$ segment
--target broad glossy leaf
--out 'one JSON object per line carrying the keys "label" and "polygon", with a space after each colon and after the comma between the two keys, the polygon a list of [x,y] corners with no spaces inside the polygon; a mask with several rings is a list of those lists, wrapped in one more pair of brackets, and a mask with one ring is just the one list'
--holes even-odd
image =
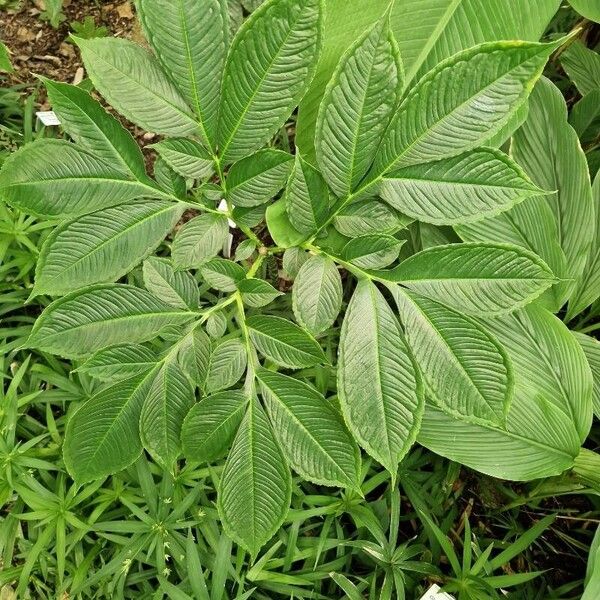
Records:
{"label": "broad glossy leaf", "polygon": [[182,431],[182,438],[183,452],[187,459],[200,462],[213,462],[225,456],[245,412],[248,402],[248,397],[240,390],[231,390],[220,392],[203,399],[194,405],[184,420]]}
{"label": "broad glossy leaf", "polygon": [[567,319],[577,315],[600,297],[600,175],[597,174],[592,189],[596,225],[592,244],[589,250],[586,264],[582,274],[576,284],[569,302],[567,314]]}
{"label": "broad glossy leaf", "polygon": [[271,538],[281,525],[288,511],[291,498],[291,477],[288,466],[276,441],[267,418],[257,399],[252,398],[229,453],[221,478],[218,499],[219,514],[226,533],[255,557],[262,546]]}
{"label": "broad glossy leaf", "polygon": [[238,290],[242,295],[243,302],[248,306],[253,308],[266,306],[276,298],[283,294],[266,281],[254,278],[242,279],[237,285]]}
{"label": "broad glossy leaf", "polygon": [[395,286],[390,288],[398,306],[401,321],[406,333],[406,339],[427,385],[428,393],[439,407],[454,416],[474,422],[497,425],[503,425],[509,408],[513,390],[512,372],[507,355],[496,339],[476,321],[427,298]]}
{"label": "broad glossy leaf", "polygon": [[246,20],[233,41],[227,60],[224,76],[219,134],[219,150],[224,162],[235,162],[262,147],[284,123],[305,92],[312,78],[320,47],[321,29],[321,4],[319,0],[268,0]]}
{"label": "broad glossy leaf", "polygon": [[556,274],[572,280],[560,286],[559,291],[563,301],[567,298],[585,269],[588,253],[594,234],[594,213],[589,172],[586,159],[575,132],[567,121],[567,108],[561,92],[548,79],[542,79],[535,88],[530,98],[528,119],[513,138],[511,149],[513,157],[524,169],[535,183],[545,190],[557,191],[545,197],[552,209],[558,228],[558,238],[566,258],[567,271],[563,274]]}
{"label": "broad glossy leaf", "polygon": [[79,367],[74,371],[82,373],[101,380],[110,382],[133,377],[149,371],[157,364],[158,358],[152,350],[142,345],[125,343],[107,348],[96,352]]}
{"label": "broad glossy leaf", "polygon": [[131,41],[119,38],[104,37],[87,39],[76,38],[86,70],[95,87],[110,104],[126,118],[148,131],[176,137],[196,134],[200,131],[192,112],[179,92],[171,82],[156,59],[148,52]]}
{"label": "broad glossy leaf", "polygon": [[319,344],[315,341],[313,337],[298,326],[284,318],[265,315],[256,315],[248,318],[246,322],[252,342],[259,352],[277,364],[288,368],[295,369],[313,366],[326,361],[325,355]]}
{"label": "broad glossy leaf", "polygon": [[395,480],[398,464],[408,451],[416,439],[424,404],[423,390],[418,372],[410,356],[398,320],[382,295],[370,281],[362,280],[358,285],[346,312],[341,334],[338,367],[338,392],[345,421],[353,435],[362,447],[388,470]]}
{"label": "broad glossy leaf", "polygon": [[114,168],[84,149],[64,140],[40,139],[16,151],[4,163],[0,175],[0,193],[5,201],[25,212],[38,215],[65,218],[93,212],[100,209],[124,203],[140,197],[155,197],[162,198],[168,195],[157,188],[144,184],[129,177],[118,167]]}
{"label": "broad glossy leaf", "polygon": [[491,316],[509,312],[534,300],[556,280],[545,263],[535,255],[522,249],[510,245],[466,243],[433,247],[412,256],[390,271],[377,273],[403,285],[416,292],[467,314]]}
{"label": "broad glossy leaf", "polygon": [[216,392],[230,387],[239,381],[246,369],[247,363],[247,355],[246,348],[242,342],[238,339],[229,339],[216,346],[212,352],[209,361],[206,382],[206,392],[211,393]]}
{"label": "broad glossy leaf", "polygon": [[218,119],[219,101],[221,82],[228,46],[228,27],[227,4],[226,0],[137,0],[137,6],[146,37],[156,53],[158,59],[200,121],[204,138],[211,144],[215,142]]}
{"label": "broad glossy leaf", "polygon": [[274,197],[284,187],[292,168],[293,158],[289,153],[269,148],[261,150],[250,156],[239,161],[232,166],[227,177],[227,198],[234,205],[244,207],[252,207],[265,203]]}
{"label": "broad glossy leaf", "polygon": [[[600,24],[600,6],[593,0],[569,0],[570,3],[575,10],[588,19],[596,22]],[[588,600],[587,598],[584,600]]]}
{"label": "broad glossy leaf", "polygon": [[587,436],[591,420],[591,377],[581,349],[567,328],[554,315],[533,303],[518,313],[485,322],[507,351],[515,373],[515,394],[507,417],[506,428],[478,425],[456,419],[435,408],[428,406],[423,420],[419,442],[434,451],[492,476],[515,480],[527,480],[556,475],[571,467],[580,450],[580,442]]}
{"label": "broad glossy leaf", "polygon": [[285,199],[288,217],[294,228],[303,234],[309,235],[316,232],[326,221],[329,211],[329,191],[324,179],[316,169],[297,154],[292,172],[286,190]]}
{"label": "broad glossy leaf", "polygon": [[590,134],[595,134],[595,127],[598,122],[600,115],[600,87],[592,90],[585,96],[573,105],[569,117],[569,122],[577,134],[580,139],[588,136],[584,135],[590,130]]}
{"label": "broad glossy leaf", "polygon": [[201,266],[200,271],[204,280],[212,287],[221,291],[231,292],[235,291],[239,282],[246,277],[246,272],[243,267],[229,260],[218,258],[214,258]]}
{"label": "broad glossy leaf", "polygon": [[341,308],[343,292],[341,277],[336,265],[330,258],[321,256],[311,256],[300,268],[295,279],[292,292],[293,312],[299,324],[313,335],[319,335],[331,327],[337,318]]}
{"label": "broad glossy leaf", "polygon": [[346,197],[355,189],[369,169],[378,146],[399,100],[403,74],[397,45],[389,28],[389,15],[387,14],[361,36],[342,57],[325,92],[319,111],[315,139],[317,159],[322,172],[332,190],[340,197]]}
{"label": "broad glossy leaf", "polygon": [[413,219],[400,215],[394,208],[379,200],[372,200],[363,202],[357,202],[349,205],[338,212],[334,219],[334,226],[340,233],[348,237],[358,237],[363,235],[379,233],[394,233],[398,230],[404,228]]}
{"label": "broad glossy leaf", "polygon": [[177,355],[177,360],[184,371],[192,381],[202,389],[205,385],[209,367],[212,348],[210,339],[206,333],[199,327],[195,327],[191,332],[186,335],[180,343],[179,349]]}
{"label": "broad glossy leaf", "polygon": [[139,419],[142,406],[154,377],[153,372],[119,382],[108,388],[102,389],[83,404],[68,420],[63,451],[65,465],[70,475],[80,484],[95,480],[117,472],[132,464],[142,452],[142,445],[139,434]]}
{"label": "broad glossy leaf", "polygon": [[529,178],[517,164],[500,151],[489,149],[473,150],[460,156],[426,164],[410,166],[391,173],[384,178],[380,190],[381,197],[400,212],[421,221],[441,225],[450,225],[480,220],[485,217],[493,216],[534,195],[543,193]]}
{"label": "broad glossy leaf", "polygon": [[92,284],[117,280],[127,273],[153,251],[173,228],[185,209],[176,203],[158,200],[145,200],[109,208],[79,217],[72,221],[59,225],[44,242],[36,267],[36,280],[32,295],[62,295]]}
{"label": "broad glossy leaf", "polygon": [[176,361],[167,360],[155,376],[143,405],[140,417],[140,434],[143,445],[150,454],[163,468],[172,471],[174,463],[181,453],[181,428],[185,417],[195,402],[194,388],[185,374]]}
{"label": "broad glossy leaf", "polygon": [[574,41],[561,55],[561,63],[570,79],[576,86],[583,97],[596,89],[600,88],[600,55],[592,49],[588,48],[580,41]]}
{"label": "broad glossy leaf", "polygon": [[441,63],[431,71],[411,90],[393,119],[381,143],[371,175],[372,179],[393,169],[442,159],[458,155],[479,146],[501,129],[526,99],[534,83],[539,77],[547,59],[558,44],[539,44],[519,41],[486,43],[462,52]]}
{"label": "broad glossy leaf", "polygon": [[198,308],[199,300],[198,284],[190,273],[174,270],[169,261],[156,257],[151,257],[144,262],[143,269],[143,278],[146,289],[168,304],[177,308],[188,308],[193,310]]}
{"label": "broad glossy leaf", "polygon": [[305,479],[323,485],[358,488],[361,462],[358,448],[344,425],[341,415],[326,398],[310,386],[296,379],[261,368],[257,374],[260,383],[260,387],[273,428],[285,456],[291,467]]}
{"label": "broad glossy leaf", "polygon": [[283,248],[289,248],[300,244],[305,241],[307,236],[296,229],[291,223],[286,210],[286,201],[284,197],[269,206],[266,211],[266,221],[269,232],[276,245]]}
{"label": "broad glossy leaf", "polygon": [[209,177],[214,171],[214,164],[213,159],[209,152],[200,144],[196,141],[184,138],[173,138],[164,140],[151,146],[169,166],[170,168],[183,177],[194,179],[203,179]]}
{"label": "broad glossy leaf", "polygon": [[88,92],[74,85],[42,79],[47,89],[48,98],[64,129],[79,145],[110,165],[134,176],[142,181],[147,180],[143,155],[132,135],[121,125],[117,119],[105,111],[101,104],[90,96]]}
{"label": "broad glossy leaf", "polygon": [[37,320],[27,342],[29,347],[66,357],[81,357],[111,345],[123,343],[138,343],[154,338],[162,328],[172,325],[181,325],[192,320],[196,316],[192,311],[173,308],[145,290],[128,285],[116,284],[107,284],[87,288],[59,299],[48,306]]}
{"label": "broad glossy leaf", "polygon": [[342,258],[362,269],[382,269],[395,261],[398,257],[400,249],[404,242],[388,234],[369,234],[349,240],[342,250]]}
{"label": "broad glossy leaf", "polygon": [[583,350],[592,373],[593,381],[593,410],[595,415],[599,418],[600,412],[600,342],[591,336],[577,332],[573,332],[577,340],[580,344]]}
{"label": "broad glossy leaf", "polygon": [[205,213],[187,222],[177,233],[173,242],[172,254],[175,266],[181,269],[198,268],[205,262],[218,254],[222,249],[229,230],[227,217],[210,213]]}

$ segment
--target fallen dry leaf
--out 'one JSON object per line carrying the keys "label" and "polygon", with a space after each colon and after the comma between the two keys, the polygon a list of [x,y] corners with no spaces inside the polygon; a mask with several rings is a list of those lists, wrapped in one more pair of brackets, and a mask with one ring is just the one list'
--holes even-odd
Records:
{"label": "fallen dry leaf", "polygon": [[116,11],[120,18],[129,19],[133,19],[134,17],[132,7],[130,2],[125,2],[116,7]]}

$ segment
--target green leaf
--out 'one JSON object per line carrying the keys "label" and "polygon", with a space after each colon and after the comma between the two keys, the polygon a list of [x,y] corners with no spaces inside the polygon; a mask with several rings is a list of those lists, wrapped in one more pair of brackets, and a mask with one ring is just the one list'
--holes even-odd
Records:
{"label": "green leaf", "polygon": [[600,54],[591,49],[587,48],[581,41],[574,41],[561,55],[561,63],[569,78],[575,85],[583,97],[600,87]]}
{"label": "green leaf", "polygon": [[338,212],[333,221],[335,228],[342,234],[348,237],[357,237],[368,234],[383,233],[391,234],[405,227],[413,219],[400,215],[391,207],[379,200],[370,200],[363,202],[358,202],[348,205]]}
{"label": "green leaf", "polygon": [[594,210],[589,172],[585,155],[574,131],[567,121],[567,108],[561,92],[548,79],[542,79],[535,88],[530,98],[528,119],[513,138],[511,150],[512,156],[524,169],[535,183],[543,189],[554,191],[545,197],[554,214],[558,229],[558,239],[566,258],[566,272],[556,274],[571,280],[560,285],[559,294],[563,302],[573,290],[576,282],[582,275],[586,266],[588,252],[594,236]]}
{"label": "green leaf", "polygon": [[310,254],[301,248],[297,247],[291,247],[286,249],[283,255],[282,263],[283,269],[290,278],[295,278],[298,274],[300,269],[305,262],[310,258]]}
{"label": "green leaf", "polygon": [[234,261],[239,262],[250,259],[256,250],[257,245],[255,241],[250,239],[245,239],[240,242],[235,250]]}
{"label": "green leaf", "polygon": [[194,405],[184,420],[182,431],[182,438],[183,452],[187,459],[203,463],[206,462],[211,463],[225,456],[243,417],[249,398],[240,390],[223,391],[203,399]]}
{"label": "green leaf", "polygon": [[206,381],[206,392],[213,393],[230,387],[239,381],[246,369],[247,363],[247,355],[245,345],[238,339],[231,339],[223,342],[216,347],[211,354],[208,369]]}
{"label": "green leaf", "polygon": [[101,350],[95,353],[79,367],[75,371],[104,381],[111,382],[136,376],[149,371],[157,364],[158,358],[152,350],[142,345],[125,343]]}
{"label": "green leaf", "polygon": [[273,240],[278,247],[289,248],[300,244],[305,241],[306,235],[296,230],[289,220],[286,208],[286,198],[282,198],[267,207],[266,214],[266,221],[269,232]]}
{"label": "green leaf", "polygon": [[358,284],[347,310],[341,332],[338,367],[338,392],[344,418],[351,432],[361,446],[390,472],[395,480],[398,465],[416,439],[424,404],[423,389],[418,372],[410,356],[398,321],[382,295],[370,281],[362,280]]}
{"label": "green leaf", "polygon": [[169,261],[156,257],[151,257],[144,262],[143,269],[143,278],[146,289],[168,304],[177,308],[197,309],[199,304],[199,296],[198,285],[190,273],[174,270]]}
{"label": "green leaf", "polygon": [[165,469],[172,471],[174,463],[181,453],[180,437],[183,420],[195,402],[194,389],[186,375],[175,361],[167,361],[156,374],[143,405],[140,417],[140,434],[143,445],[153,458]]}
{"label": "green leaf", "polygon": [[315,341],[313,337],[298,326],[284,318],[264,315],[257,315],[248,318],[246,322],[252,342],[260,353],[280,366],[295,369],[313,366],[326,361],[325,355],[319,344]]}
{"label": "green leaf", "polygon": [[546,264],[535,255],[522,249],[508,245],[469,243],[433,247],[412,256],[390,271],[377,271],[382,277],[401,284],[416,292],[464,313],[479,316],[492,316],[510,312],[532,301],[554,283],[555,279]]}
{"label": "green leaf", "polygon": [[184,138],[173,138],[164,140],[151,146],[168,165],[174,171],[183,177],[193,179],[203,179],[211,176],[214,171],[214,164],[213,159],[209,152],[200,144],[196,141]]}
{"label": "green leaf", "polygon": [[228,26],[227,3],[223,0],[137,0],[137,6],[144,32],[165,72],[169,74],[189,106],[192,107],[201,124],[203,136],[213,146],[216,139],[221,82],[228,46]]}
{"label": "green leaf", "polygon": [[475,221],[495,215],[532,196],[543,192],[535,186],[521,168],[502,152],[490,149],[480,149],[456,157],[422,165],[414,165],[391,173],[384,178],[380,190],[381,197],[400,212],[421,221],[441,225],[450,225]]}
{"label": "green leaf", "polygon": [[282,524],[288,511],[291,498],[291,475],[279,446],[275,439],[267,418],[257,399],[252,398],[229,453],[220,481],[218,500],[218,509],[222,524],[227,535],[248,551],[254,559],[262,546],[272,537]]}
{"label": "green leaf", "polygon": [[201,388],[205,387],[212,351],[211,342],[207,334],[200,327],[195,327],[192,331],[185,336],[180,343],[177,359],[183,370],[194,383]]}
{"label": "green leaf", "polygon": [[427,298],[395,286],[390,288],[398,306],[401,321],[406,333],[406,340],[419,366],[427,386],[428,394],[440,408],[456,417],[477,423],[503,425],[509,409],[514,383],[508,357],[496,339],[476,321]]}
{"label": "green leaf", "polygon": [[[600,116],[600,87],[592,90],[585,96],[573,105],[569,117],[569,122],[577,134],[580,139],[597,123]],[[589,132],[593,135],[593,130]]]}
{"label": "green leaf", "polygon": [[515,392],[506,421],[506,428],[478,425],[463,420],[455,419],[436,408],[428,406],[423,420],[419,442],[435,452],[494,477],[522,481],[557,475],[571,467],[580,450],[580,442],[587,436],[591,420],[591,377],[581,349],[567,328],[553,315],[537,305],[533,304],[517,313],[497,319],[486,321],[485,325],[497,338],[507,351],[515,374]]}
{"label": "green leaf", "polygon": [[172,255],[175,266],[180,269],[198,268],[206,261],[217,255],[222,249],[229,231],[227,219],[224,215],[217,215],[213,213],[205,213],[188,221],[177,233],[173,242]]}
{"label": "green leaf", "polygon": [[[600,23],[600,8],[594,0],[568,0],[574,9],[587,19]],[[591,600],[592,600],[591,595],[589,600]],[[585,600],[588,600],[586,597]]]}
{"label": "green leaf", "polygon": [[[486,43],[459,53],[435,67],[408,94],[389,126],[376,157],[371,179],[396,168],[434,161],[462,154],[482,144],[501,129],[526,99],[534,83],[538,79],[549,56],[558,47],[559,43],[541,44],[518,41]],[[458,87],[455,81],[462,81]]]}
{"label": "green leaf", "polygon": [[329,212],[329,191],[323,177],[316,169],[297,154],[292,172],[286,190],[285,199],[287,212],[290,222],[298,232],[308,235],[315,233],[326,220]]}
{"label": "green leaf", "polygon": [[228,321],[227,316],[221,311],[209,315],[206,321],[206,330],[210,337],[214,339],[219,339],[225,335],[227,329]]}
{"label": "green leaf", "polygon": [[200,271],[203,278],[210,286],[220,291],[231,292],[235,291],[239,282],[246,277],[246,272],[243,267],[229,260],[218,258],[214,258],[200,267]]}
{"label": "green leaf", "polygon": [[199,126],[186,102],[177,89],[170,81],[158,62],[150,53],[129,40],[107,37],[88,39],[74,38],[80,49],[85,68],[95,87],[109,103],[122,115],[137,125],[148,131],[175,137],[195,134],[199,132]]}
{"label": "green leaf", "polygon": [[292,293],[293,311],[297,321],[305,329],[315,336],[321,334],[333,325],[341,309],[343,293],[341,277],[336,265],[330,258],[321,256],[311,256],[300,268],[294,282]]}
{"label": "green leaf", "polygon": [[600,175],[597,174],[592,188],[593,198],[593,206],[595,213],[595,229],[593,241],[588,253],[586,265],[581,276],[576,283],[575,287],[569,300],[567,315],[567,320],[578,314],[594,302],[600,297]]}
{"label": "green leaf", "polygon": [[242,300],[247,306],[255,308],[266,306],[279,296],[284,295],[270,284],[262,279],[250,278],[241,280],[237,285],[238,290],[242,295]]}
{"label": "green leaf", "polygon": [[153,167],[154,176],[159,186],[169,194],[185,201],[187,194],[187,183],[185,179],[171,168],[161,157],[157,157]]}
{"label": "green leaf", "polygon": [[10,58],[10,53],[7,47],[4,43],[0,41],[0,70],[5,72],[10,73],[14,72],[14,68],[12,66]]}
{"label": "green leaf", "polygon": [[119,284],[107,284],[92,287],[76,292],[57,300],[48,306],[37,320],[27,341],[28,347],[70,358],[84,356],[111,345],[123,343],[137,343],[153,339],[163,327],[173,325],[181,325],[192,320],[196,316],[192,311],[173,308],[146,291],[132,286]]}
{"label": "green leaf", "polygon": [[290,466],[305,479],[321,485],[358,488],[361,462],[359,450],[344,425],[340,414],[326,398],[310,386],[296,379],[261,368],[257,373],[263,398],[276,436]]}
{"label": "green leaf", "polygon": [[369,169],[386,128],[400,98],[403,74],[397,45],[389,28],[389,15],[386,15],[362,35],[343,55],[326,90],[320,106],[316,127],[315,142],[318,164],[331,189],[340,197],[346,197],[355,189]]}
{"label": "green leaf", "polygon": [[163,198],[168,195],[156,188],[131,179],[118,168],[112,167],[86,150],[64,140],[40,139],[16,151],[4,163],[0,175],[0,192],[4,200],[19,209],[35,215],[65,218],[93,212],[100,209],[128,202],[137,198]]}
{"label": "green leaf", "polygon": [[[268,0],[246,20],[233,41],[227,60],[224,76],[219,134],[219,150],[224,163],[235,162],[262,147],[284,123],[305,92],[313,75],[320,47],[321,33],[321,4],[319,0]],[[254,68],[248,70],[248,64],[252,64]]]}
{"label": "green leaf", "polygon": [[155,249],[173,228],[183,213],[183,207],[174,203],[158,200],[146,200],[110,208],[86,215],[60,225],[48,236],[41,250],[36,267],[36,280],[32,295],[62,295],[95,283],[115,281],[130,271]]}
{"label": "green leaf", "polygon": [[260,205],[272,199],[285,185],[291,171],[293,158],[289,153],[269,148],[260,151],[235,163],[231,168],[227,177],[227,198],[234,205],[244,207],[251,207]]}
{"label": "green leaf", "polygon": [[395,261],[398,257],[400,249],[404,241],[387,234],[369,234],[352,239],[345,245],[342,251],[342,258],[362,269],[382,269]]}
{"label": "green leaf", "polygon": [[138,430],[138,424],[142,406],[154,376],[151,372],[116,383],[110,387],[102,389],[83,404],[68,420],[63,451],[65,465],[70,475],[80,484],[102,478],[126,468],[138,458],[142,451],[142,446]]}
{"label": "green leaf", "polygon": [[48,98],[64,129],[80,146],[108,164],[143,181],[148,181],[142,152],[131,134],[121,125],[117,119],[105,111],[99,102],[92,98],[89,93],[79,87],[42,78],[48,93]]}
{"label": "green leaf", "polygon": [[573,332],[576,338],[583,350],[592,373],[593,381],[593,411],[597,418],[600,414],[600,342],[592,337],[588,335],[578,332]]}

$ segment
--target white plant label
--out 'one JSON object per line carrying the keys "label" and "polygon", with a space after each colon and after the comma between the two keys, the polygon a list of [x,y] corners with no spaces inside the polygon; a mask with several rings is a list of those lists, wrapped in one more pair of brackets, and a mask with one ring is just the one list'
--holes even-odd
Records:
{"label": "white plant label", "polygon": [[61,122],[54,111],[37,111],[36,114],[37,118],[41,121],[44,126],[57,126],[61,125]]}
{"label": "white plant label", "polygon": [[441,587],[434,583],[425,593],[419,600],[455,600],[454,596],[441,591]]}

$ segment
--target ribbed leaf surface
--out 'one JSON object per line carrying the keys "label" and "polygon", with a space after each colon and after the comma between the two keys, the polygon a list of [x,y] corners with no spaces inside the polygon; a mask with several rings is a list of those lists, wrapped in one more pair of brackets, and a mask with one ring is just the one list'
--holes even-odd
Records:
{"label": "ribbed leaf surface", "polygon": [[214,258],[200,267],[201,274],[205,281],[212,287],[220,291],[231,292],[235,291],[239,282],[245,278],[246,273],[243,267],[229,260],[221,258]]}
{"label": "ribbed leaf surface", "polygon": [[262,147],[284,123],[303,95],[312,77],[320,45],[320,21],[321,5],[319,0],[269,0],[248,18],[234,39],[228,56],[224,79],[219,134],[219,151],[225,162],[234,162]]}
{"label": "ribbed leaf surface", "polygon": [[199,133],[199,126],[185,100],[168,78],[157,61],[150,53],[128,40],[117,38],[104,37],[87,39],[76,38],[86,70],[95,87],[110,104],[123,116],[148,131],[171,136],[184,136]]}
{"label": "ribbed leaf surface", "polygon": [[142,446],[139,434],[139,416],[154,375],[150,373],[125,380],[99,391],[81,406],[68,421],[63,451],[65,466],[72,477],[81,484],[118,472],[134,462],[142,452]]}
{"label": "ribbed leaf surface", "polygon": [[223,342],[216,347],[211,354],[208,366],[206,381],[206,391],[210,393],[219,391],[230,387],[239,381],[246,369],[247,363],[247,353],[244,344],[238,339],[231,339]]}
{"label": "ribbed leaf surface", "polygon": [[317,231],[327,218],[329,210],[329,191],[323,176],[297,153],[292,173],[288,182],[285,198],[288,217],[293,227],[303,234],[309,235]]}
{"label": "ribbed leaf surface", "polygon": [[177,308],[188,308],[193,310],[198,308],[199,302],[198,284],[189,272],[174,271],[169,261],[156,257],[151,257],[144,262],[143,269],[144,286],[153,294],[168,304]]}
{"label": "ribbed leaf surface", "polygon": [[204,262],[212,258],[221,251],[229,230],[227,219],[224,215],[216,215],[212,213],[205,213],[187,222],[177,233],[173,242],[172,255],[175,266],[182,269],[197,268]]}
{"label": "ribbed leaf surface", "polygon": [[516,164],[502,152],[490,149],[470,151],[463,155],[423,165],[414,165],[391,173],[384,178],[380,191],[382,198],[402,213],[421,221],[441,225],[450,225],[480,220],[485,217],[497,214],[533,195],[542,193]]}
{"label": "ribbed leaf surface", "polygon": [[342,254],[343,259],[353,264],[362,269],[382,269],[395,261],[398,257],[400,249],[404,242],[390,235],[381,233],[379,234],[369,234],[352,239],[343,247]]}
{"label": "ribbed leaf surface", "polygon": [[158,189],[134,180],[126,175],[119,167],[114,168],[82,148],[64,140],[40,139],[12,154],[4,163],[0,175],[0,192],[4,200],[16,207],[31,214],[64,218],[87,213],[142,197],[166,197],[165,193]]}
{"label": "ribbed leaf surface", "polygon": [[146,37],[156,53],[158,59],[198,118],[201,124],[203,136],[210,144],[214,144],[218,120],[219,99],[222,77],[228,46],[228,27],[227,4],[226,0],[137,0],[137,6]]}
{"label": "ribbed leaf surface", "polygon": [[600,87],[600,57],[597,52],[590,48],[588,48],[580,41],[574,41],[561,55],[561,63],[569,78],[576,86],[582,96],[589,94]]}
{"label": "ribbed leaf surface", "polygon": [[212,349],[210,338],[200,327],[196,327],[181,340],[177,360],[181,367],[191,380],[195,384],[202,389],[205,385],[209,367]]}
{"label": "ribbed leaf surface", "polygon": [[398,306],[407,341],[419,366],[428,389],[428,393],[441,408],[457,417],[470,421],[503,426],[509,408],[513,385],[512,374],[507,355],[496,339],[474,320],[422,296],[401,289],[397,287],[391,288]]}
{"label": "ribbed leaf surface", "polygon": [[453,244],[430,248],[410,257],[390,272],[394,280],[417,292],[465,313],[476,315],[495,315],[509,312],[534,300],[554,282],[553,275],[543,261],[531,253],[516,247],[490,244]]}
{"label": "ribbed leaf surface", "polygon": [[398,464],[415,441],[423,409],[423,391],[419,375],[408,352],[398,320],[379,291],[370,281],[360,281],[346,312],[340,339],[338,373],[338,392],[345,420],[350,430],[361,446],[395,476]]}
{"label": "ribbed leaf surface", "polygon": [[157,200],[146,201],[117,206],[79,217],[54,229],[43,245],[36,267],[36,282],[32,294],[62,295],[92,284],[117,280],[128,272],[153,251],[173,228],[185,209],[174,203]]}
{"label": "ribbed leaf surface", "polygon": [[567,297],[574,287],[576,281],[584,272],[589,248],[594,234],[594,211],[589,173],[586,159],[575,132],[567,121],[567,107],[560,91],[548,79],[542,79],[534,89],[529,102],[529,116],[522,128],[514,135],[511,149],[513,157],[524,169],[535,183],[544,189],[557,192],[545,196],[554,214],[558,229],[558,238],[567,260],[567,270],[564,276],[572,280],[562,286],[563,297]]}
{"label": "ribbed leaf surface", "polygon": [[210,176],[214,170],[214,166],[213,159],[204,147],[196,141],[184,138],[173,138],[164,140],[152,146],[172,170],[183,177],[195,179],[202,179]]}
{"label": "ribbed leaf surface", "polygon": [[221,458],[226,454],[244,414],[248,401],[247,397],[241,390],[230,390],[225,392],[220,392],[203,399],[194,405],[184,420],[182,431],[182,438],[183,452],[187,459],[200,462],[213,462]]}
{"label": "ribbed leaf surface", "polygon": [[291,467],[305,479],[323,485],[346,487],[358,487],[360,471],[360,453],[351,436],[345,427],[341,416],[329,401],[312,387],[296,379],[261,368],[257,374],[261,386],[261,390],[272,425],[281,447]]}
{"label": "ribbed leaf surface", "polygon": [[132,175],[141,180],[146,180],[145,165],[143,156],[132,135],[121,125],[117,119],[105,111],[103,107],[84,90],[76,86],[49,80],[43,80],[48,92],[48,98],[54,111],[60,120],[63,128],[79,145],[110,165]]}
{"label": "ribbed leaf surface", "polygon": [[385,203],[378,200],[372,200],[351,204],[339,211],[334,220],[334,226],[340,233],[348,237],[358,237],[364,235],[378,233],[392,233],[402,228],[412,220],[399,214],[391,207]]}
{"label": "ribbed leaf surface", "polygon": [[257,399],[253,398],[233,443],[221,477],[218,502],[219,513],[224,528],[228,535],[246,549],[255,557],[260,549],[274,534],[281,525],[288,511],[291,495],[291,479],[289,468],[275,439],[267,418]]}
{"label": "ribbed leaf surface", "polygon": [[156,365],[158,359],[154,352],[147,347],[137,344],[120,344],[99,351],[94,354],[74,371],[85,373],[90,376],[105,381],[113,381],[133,377],[150,370]]}
{"label": "ribbed leaf surface", "polygon": [[270,283],[261,279],[253,278],[246,279],[246,278],[237,283],[237,288],[242,295],[242,299],[245,305],[255,308],[266,306],[279,296],[283,295],[283,293],[274,288]]}
{"label": "ribbed leaf surface", "polygon": [[389,19],[387,14],[353,44],[341,59],[325,92],[319,111],[315,140],[318,163],[332,190],[340,197],[348,196],[356,187],[369,169],[382,136],[399,99],[402,75],[402,67],[395,41],[389,29]]}
{"label": "ribbed leaf surface", "polygon": [[257,206],[266,202],[275,196],[285,185],[290,173],[293,163],[293,158],[289,153],[269,148],[260,151],[234,164],[231,168],[227,178],[227,198],[233,205],[245,207]]}
{"label": "ribbed leaf surface", "polygon": [[261,315],[256,315],[247,319],[247,324],[252,342],[259,352],[277,364],[285,367],[295,369],[313,366],[327,360],[319,344],[304,330],[290,321],[280,317]]}
{"label": "ribbed leaf surface", "polygon": [[163,327],[185,323],[193,319],[196,314],[190,311],[173,308],[146,291],[129,285],[107,284],[84,289],[59,299],[48,306],[37,320],[27,342],[27,346],[67,357],[85,356],[110,345],[128,342],[134,343],[146,341],[156,336]]}
{"label": "ribbed leaf surface", "polygon": [[580,344],[583,350],[591,370],[593,378],[593,411],[597,418],[600,414],[600,342],[591,336],[577,332],[573,332],[577,340]]}
{"label": "ribbed leaf surface", "polygon": [[333,325],[341,309],[343,291],[341,277],[335,264],[330,258],[319,256],[311,256],[301,267],[294,282],[292,293],[293,310],[296,318],[300,325],[314,335],[319,335]]}
{"label": "ribbed leaf surface", "polygon": [[140,417],[140,434],[143,445],[150,454],[163,468],[172,471],[174,463],[181,451],[180,437],[183,420],[195,402],[194,390],[188,378],[175,361],[167,361],[155,376],[143,405]]}
{"label": "ribbed leaf surface", "polygon": [[429,162],[461,154],[480,145],[502,128],[527,97],[533,84],[539,77],[546,61],[557,45],[520,42],[496,42],[484,44],[457,54],[434,68],[412,89],[391,123],[379,149],[373,170],[374,177],[395,168]]}

